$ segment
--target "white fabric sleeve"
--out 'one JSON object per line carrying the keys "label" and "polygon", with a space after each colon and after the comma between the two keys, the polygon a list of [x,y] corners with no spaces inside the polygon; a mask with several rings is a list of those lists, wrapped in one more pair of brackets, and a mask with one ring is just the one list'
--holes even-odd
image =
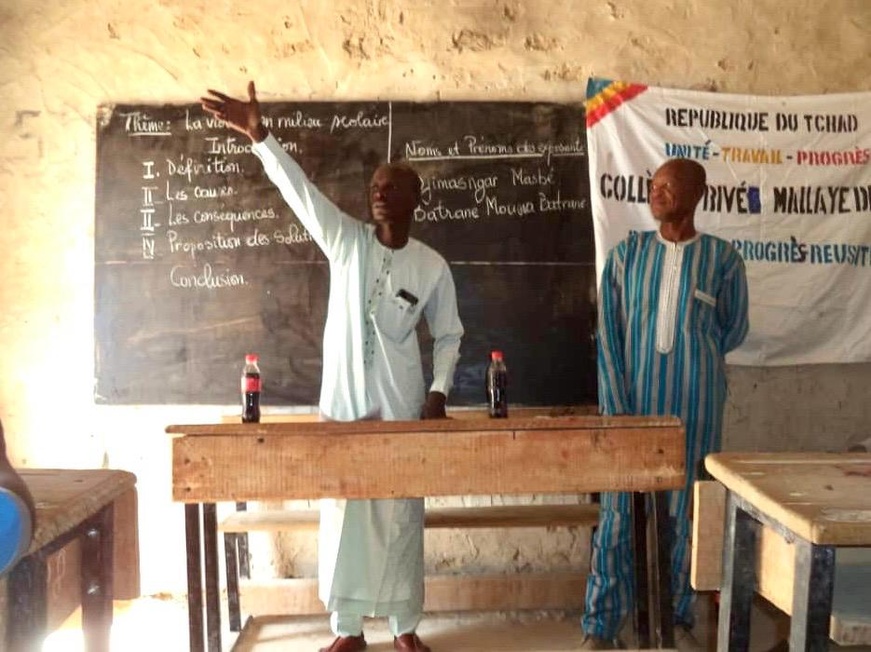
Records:
{"label": "white fabric sleeve", "polygon": [[252,151],[261,161],[268,177],[279,190],[288,205],[328,258],[333,261],[338,247],[344,237],[356,234],[362,223],[344,213],[331,201],[322,194],[315,184],[308,179],[300,166],[283,148],[273,135],[269,134],[265,140],[252,146]]}
{"label": "white fabric sleeve", "polygon": [[430,333],[434,339],[433,358],[433,381],[429,391],[441,392],[447,397],[452,387],[455,369],[460,356],[459,349],[464,330],[458,314],[456,292],[450,268],[443,262],[439,279],[424,309]]}

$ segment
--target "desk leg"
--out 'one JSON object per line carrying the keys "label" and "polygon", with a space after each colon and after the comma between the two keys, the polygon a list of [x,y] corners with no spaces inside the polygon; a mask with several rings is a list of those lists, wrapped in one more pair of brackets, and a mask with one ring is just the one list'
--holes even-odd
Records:
{"label": "desk leg", "polygon": [[205,568],[205,589],[208,648],[209,652],[221,652],[220,597],[219,574],[219,560],[216,507],[215,503],[204,503],[203,508],[203,529]]}
{"label": "desk leg", "polygon": [[814,545],[803,539],[797,538],[795,542],[795,565],[792,614],[790,633],[790,650],[824,652],[829,649],[829,634],[832,605],[835,563],[835,548],[831,546],[822,546]]}
{"label": "desk leg", "polygon": [[82,626],[85,642],[85,649],[89,652],[109,652],[111,628],[113,617],[113,596],[114,504],[109,504],[85,525],[84,536],[81,540],[81,588]]}
{"label": "desk leg", "polygon": [[204,652],[203,617],[200,518],[200,503],[185,504],[186,555],[187,571],[189,621],[189,646],[191,652]]}
{"label": "desk leg", "polygon": [[738,506],[734,493],[729,492],[727,497],[723,568],[723,579],[721,591],[718,636],[718,652],[748,652],[750,636],[750,622],[752,601],[756,588],[755,561],[756,553],[756,541],[758,525],[754,518]]}
{"label": "desk leg", "polygon": [[654,585],[653,592],[655,599],[656,621],[658,625],[659,647],[669,649],[675,647],[671,576],[672,531],[668,507],[668,492],[653,492],[653,509],[654,525],[652,534],[654,538],[652,546],[654,551],[653,564]]}
{"label": "desk leg", "polygon": [[239,588],[240,576],[238,555],[241,555],[241,547],[237,539],[237,533],[227,532],[224,535],[224,545],[228,608],[228,616],[230,631],[235,632],[241,631],[241,617]]}
{"label": "desk leg", "polygon": [[[239,570],[240,576],[249,579],[250,577],[250,572],[248,540],[248,535],[246,531],[241,533],[236,533],[235,538]],[[236,511],[247,511],[247,502],[236,502]]]}
{"label": "desk leg", "polygon": [[635,492],[630,495],[632,502],[631,506],[633,537],[633,551],[635,586],[635,610],[637,647],[641,649],[650,648],[650,589],[648,563],[647,536],[647,508],[646,493]]}
{"label": "desk leg", "polygon": [[46,558],[40,551],[20,560],[11,571],[7,579],[8,619],[6,624],[7,630],[7,649],[11,652],[26,652],[41,648],[47,624],[47,581],[48,575]]}

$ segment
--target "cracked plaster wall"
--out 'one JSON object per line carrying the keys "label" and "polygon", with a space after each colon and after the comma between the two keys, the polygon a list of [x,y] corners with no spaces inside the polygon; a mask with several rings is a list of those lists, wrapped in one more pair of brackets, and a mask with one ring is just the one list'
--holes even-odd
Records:
{"label": "cracked plaster wall", "polygon": [[[595,75],[663,86],[749,94],[812,94],[871,90],[871,0],[692,0],[656,1],[458,0],[405,2],[400,0],[262,0],[256,4],[224,1],[0,0],[0,203],[3,221],[0,260],[2,306],[0,332],[6,353],[0,378],[0,407],[14,463],[42,467],[113,467],[133,470],[139,478],[144,593],[184,590],[183,511],[169,500],[169,445],[163,430],[168,423],[216,421],[226,410],[205,407],[93,406],[93,273],[95,113],[101,102],[194,102],[207,86],[243,94],[247,79],[255,78],[263,99],[541,100],[581,101],[587,76]],[[726,445],[735,448],[810,449],[838,448],[849,438],[869,433],[871,364],[731,370],[731,398],[727,413]],[[440,568],[508,566],[517,569],[584,565],[585,534],[534,535],[483,533],[473,540],[461,534],[441,535],[429,547],[428,566]],[[313,569],[312,548],[278,554],[279,567],[288,572]]]}

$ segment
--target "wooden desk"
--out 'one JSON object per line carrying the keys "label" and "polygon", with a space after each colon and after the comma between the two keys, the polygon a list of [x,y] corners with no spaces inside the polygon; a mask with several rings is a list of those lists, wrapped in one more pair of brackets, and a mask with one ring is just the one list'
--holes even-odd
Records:
{"label": "wooden desk", "polygon": [[[49,559],[69,546],[79,546],[80,556],[73,565],[80,566],[80,578],[70,578],[81,587],[75,602],[82,605],[82,619],[87,651],[108,652],[114,591],[116,548],[124,551],[116,557],[124,563],[119,574],[123,597],[135,597],[139,590],[138,547],[136,512],[135,475],[126,471],[110,470],[61,470],[23,469],[18,471],[32,493],[37,509],[34,537],[28,552],[10,572],[7,578],[6,649],[15,652],[39,649],[51,623],[50,609],[63,609],[56,617],[70,614],[63,606],[50,604],[49,587],[50,576]],[[65,587],[58,590],[61,600],[70,593]]]}
{"label": "wooden desk", "polygon": [[[220,630],[217,539],[215,502],[337,498],[398,498],[402,497],[619,491],[653,492],[658,534],[665,535],[666,505],[658,492],[683,487],[685,480],[685,446],[683,425],[673,417],[576,417],[394,421],[181,425],[168,426],[167,432],[178,436],[173,441],[173,500],[185,502],[191,650],[200,651],[204,647],[201,553],[205,559],[206,626],[210,652],[220,651]],[[651,590],[647,585],[646,554],[636,554],[639,622],[647,616],[647,598],[655,596],[662,642],[671,646],[672,626],[667,557],[669,546],[657,546],[655,537],[653,544],[664,560]]]}
{"label": "wooden desk", "polygon": [[725,547],[718,640],[718,650],[747,650],[750,638],[750,611],[752,598],[756,588],[756,540],[762,525],[769,527],[794,544],[795,551],[790,650],[827,650],[832,605],[836,549],[842,547],[871,546],[871,454],[779,453],[719,453],[706,457],[706,469],[727,488]]}

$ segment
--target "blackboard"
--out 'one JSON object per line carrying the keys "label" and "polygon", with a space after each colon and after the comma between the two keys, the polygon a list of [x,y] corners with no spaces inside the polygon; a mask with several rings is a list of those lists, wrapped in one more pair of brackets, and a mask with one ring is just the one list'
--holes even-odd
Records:
{"label": "blackboard", "polygon": [[[317,405],[319,393],[322,337],[329,283],[327,262],[264,174],[246,139],[191,105],[105,105],[98,111],[95,228],[95,402],[110,404],[233,404],[239,401],[239,376],[245,353],[260,354],[265,406]],[[351,216],[367,219],[366,189],[374,169],[384,161],[409,160],[423,179],[423,200],[412,226],[412,235],[438,250],[449,261],[458,291],[459,312],[466,330],[450,405],[483,404],[483,374],[491,348],[503,349],[510,376],[510,402],[525,405],[573,405],[595,403],[595,271],[583,111],[580,105],[486,102],[399,103],[395,102],[270,102],[261,104],[267,126],[327,196]],[[425,366],[431,365],[431,342],[424,326],[419,331]]]}

